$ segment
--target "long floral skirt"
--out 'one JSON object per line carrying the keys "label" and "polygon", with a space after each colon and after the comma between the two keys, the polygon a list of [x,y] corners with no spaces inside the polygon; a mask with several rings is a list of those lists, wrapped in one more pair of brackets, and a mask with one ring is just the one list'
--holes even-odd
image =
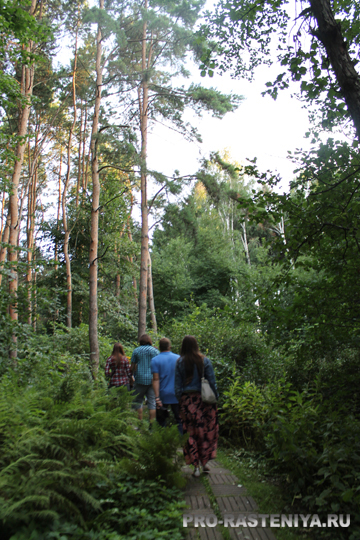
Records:
{"label": "long floral skirt", "polygon": [[189,438],[184,448],[184,455],[186,463],[198,467],[200,461],[203,466],[211,459],[216,457],[219,429],[217,408],[217,404],[206,404],[202,401],[200,392],[183,394],[180,400],[180,415],[182,420],[183,432],[189,434]]}

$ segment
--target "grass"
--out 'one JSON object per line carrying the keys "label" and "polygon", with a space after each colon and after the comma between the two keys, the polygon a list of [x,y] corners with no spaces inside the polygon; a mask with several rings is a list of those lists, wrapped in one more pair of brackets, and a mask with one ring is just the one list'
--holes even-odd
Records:
{"label": "grass", "polygon": [[[242,485],[246,488],[249,495],[254,498],[259,508],[259,513],[266,514],[289,514],[302,513],[286,505],[283,489],[277,480],[270,476],[265,462],[260,456],[242,449],[238,450],[223,448],[219,448],[216,460],[236,475]],[[315,529],[311,532],[305,531],[300,528],[296,528],[280,527],[271,529],[277,540],[314,540],[316,534],[319,538],[319,529]]]}
{"label": "grass", "polygon": [[[212,491],[210,483],[208,478],[206,475],[202,475],[201,480],[204,485],[210,501],[211,507],[217,517],[218,521],[222,521],[222,515],[219,507],[215,497]],[[232,540],[228,529],[222,525],[218,524],[217,527],[220,531],[222,535],[224,540]]]}

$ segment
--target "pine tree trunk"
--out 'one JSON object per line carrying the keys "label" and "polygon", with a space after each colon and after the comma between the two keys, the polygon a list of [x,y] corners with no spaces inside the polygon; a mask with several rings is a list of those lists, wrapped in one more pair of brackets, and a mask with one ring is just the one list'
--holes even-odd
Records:
{"label": "pine tree trunk", "polygon": [[72,279],[71,262],[69,252],[70,228],[69,230],[66,207],[66,201],[67,191],[69,187],[71,166],[71,149],[73,134],[75,129],[77,116],[76,97],[76,80],[77,58],[78,30],[78,26],[77,24],[75,43],[74,65],[73,69],[72,82],[73,106],[74,110],[73,122],[69,134],[67,154],[67,169],[62,198],[62,207],[63,225],[65,234],[64,241],[64,255],[66,268],[67,300],[66,323],[68,328],[72,328]]}
{"label": "pine tree trunk", "polygon": [[66,194],[70,182],[71,160],[71,151],[72,141],[76,125],[77,116],[76,93],[76,75],[77,67],[78,45],[78,34],[80,22],[78,18],[76,29],[74,60],[72,83],[73,109],[74,109],[73,122],[70,131],[69,136],[67,156],[67,170],[62,201],[63,207],[63,221],[65,234],[64,243],[64,254],[66,266],[67,299],[67,314],[66,319],[68,328],[72,328],[72,275],[71,262],[69,254],[69,246],[70,234],[71,232],[68,225],[66,210]]}
{"label": "pine tree trunk", "polygon": [[77,211],[79,204],[80,187],[82,171],[81,170],[82,146],[82,134],[83,114],[83,110],[81,107],[80,128],[79,138],[78,155],[78,172],[77,176],[76,197],[76,203],[75,205]]}
{"label": "pine tree trunk", "polygon": [[82,193],[84,197],[86,187],[87,189],[87,184],[88,160],[86,154],[86,137],[87,121],[87,117],[88,113],[87,104],[85,104],[85,109],[84,128],[83,132],[82,165]]}
{"label": "pine tree trunk", "polygon": [[[131,199],[130,212],[127,221],[128,238],[132,244],[133,240],[131,230],[131,226],[130,224],[133,205],[134,199],[133,194],[131,188],[130,191]],[[136,304],[138,304],[137,289],[137,281],[135,276],[133,273],[132,277],[134,296]],[[133,257],[131,256],[128,259],[132,266],[133,264]]]}
{"label": "pine tree trunk", "polygon": [[35,214],[36,206],[36,199],[37,181],[38,171],[36,166],[30,185],[28,196],[28,208],[27,231],[27,275],[26,279],[28,303],[28,324],[32,325],[32,264],[34,245]]}
{"label": "pine tree trunk", "polygon": [[1,272],[3,268],[7,253],[7,248],[5,244],[8,244],[10,231],[10,213],[8,209],[7,217],[4,228],[2,234],[2,239],[1,237],[2,245],[0,251],[0,285],[1,287],[2,279],[2,274]]}
{"label": "pine tree trunk", "polygon": [[32,321],[34,333],[35,331],[36,333],[37,325],[37,285],[36,260],[36,254],[34,251],[34,261],[33,268],[34,266],[33,277],[33,321]]}
{"label": "pine tree trunk", "polygon": [[[24,158],[26,143],[26,137],[31,104],[31,98],[33,87],[34,67],[23,65],[21,77],[21,93],[24,99],[24,104],[20,113],[17,134],[19,142],[18,142],[15,153],[15,162],[11,185],[11,191],[9,199],[10,225],[8,258],[11,268],[11,275],[9,279],[9,290],[10,296],[9,313],[12,321],[18,321],[17,302],[17,294],[18,282],[17,267],[18,253],[16,248],[18,239],[19,216],[18,209],[18,190]],[[15,361],[17,354],[17,338],[13,334],[12,339],[13,344],[10,353],[10,357]],[[36,7],[36,0],[32,0],[29,13],[33,17]],[[28,52],[31,52],[32,44],[30,43],[27,48]]]}
{"label": "pine tree trunk", "polygon": [[151,265],[151,256],[149,251],[148,266],[148,293],[149,307],[152,325],[152,328],[155,333],[157,333],[157,325],[155,308],[153,292],[152,274]]}
{"label": "pine tree trunk", "polygon": [[[58,197],[57,218],[57,233],[58,233],[60,226],[61,201],[62,201],[61,191],[61,187],[62,165],[62,147],[60,147],[60,158],[59,165],[58,186]],[[59,251],[58,242],[58,237],[57,235],[55,242],[54,256],[55,264],[55,271],[57,274],[58,268],[58,249]]]}
{"label": "pine tree trunk", "polygon": [[[97,296],[98,266],[97,260],[98,256],[98,235],[99,215],[100,193],[100,185],[98,168],[97,145],[96,137],[99,129],[99,115],[101,99],[102,85],[102,77],[103,69],[101,65],[102,47],[101,39],[102,37],[100,25],[98,25],[97,38],[96,69],[96,91],[94,112],[92,128],[91,149],[92,185],[93,190],[92,195],[90,242],[89,269],[89,331],[90,353],[90,363],[94,379],[96,377],[99,366],[98,322],[98,300]],[[100,0],[99,4],[100,9],[104,9],[104,0]]]}
{"label": "pine tree trunk", "polygon": [[[147,194],[147,139],[148,117],[148,86],[146,74],[146,42],[147,24],[145,21],[143,26],[142,49],[142,70],[143,78],[141,88],[139,88],[140,129],[141,131],[141,218],[142,222],[141,231],[141,254],[140,271],[139,294],[139,309],[138,338],[146,332],[147,295],[148,269],[148,250],[149,240],[148,217]],[[145,10],[147,10],[148,4],[147,0],[145,0]]]}
{"label": "pine tree trunk", "polygon": [[[116,277],[116,280],[115,295],[118,300],[120,299],[120,274],[118,270]],[[118,265],[120,265],[120,254],[118,257]]]}
{"label": "pine tree trunk", "polygon": [[[115,245],[115,259],[117,262],[117,270],[115,284],[115,295],[118,300],[119,300],[120,296],[120,247],[119,249],[117,245]],[[121,232],[120,239],[122,235],[122,233]]]}
{"label": "pine tree trunk", "polygon": [[[61,205],[61,186],[62,164],[62,148],[60,145],[59,175],[58,173],[58,194],[57,217],[57,226],[56,224],[57,233],[55,241],[54,254],[55,283],[56,292],[58,289],[58,278],[59,280],[58,271],[58,266],[59,268],[58,259],[58,253],[59,249],[58,242],[58,234],[60,227]],[[57,306],[54,315],[54,322],[59,319],[59,310]]]}
{"label": "pine tree trunk", "polygon": [[120,299],[120,291],[121,277],[120,272],[121,250],[121,239],[123,236],[126,225],[125,223],[122,230],[120,233],[119,239],[119,243],[115,246],[115,260],[117,260],[117,272],[116,276],[115,293],[116,298]]}
{"label": "pine tree trunk", "polygon": [[4,190],[3,193],[1,207],[1,224],[0,233],[0,237],[2,237],[4,230],[4,224],[5,206],[6,194]]}

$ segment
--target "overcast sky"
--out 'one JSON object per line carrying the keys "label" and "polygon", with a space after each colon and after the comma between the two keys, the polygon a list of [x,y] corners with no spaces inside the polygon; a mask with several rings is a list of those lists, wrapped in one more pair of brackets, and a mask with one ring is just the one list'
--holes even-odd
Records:
{"label": "overcast sky", "polygon": [[198,169],[201,158],[209,155],[211,151],[219,151],[228,148],[234,160],[245,163],[247,158],[257,157],[260,170],[267,169],[279,172],[282,176],[286,185],[292,178],[293,165],[287,158],[288,152],[308,145],[308,141],[303,138],[308,128],[307,112],[301,107],[301,103],[284,91],[275,102],[270,96],[262,97],[261,92],[265,90],[265,84],[270,78],[269,68],[259,68],[253,83],[242,80],[233,80],[228,76],[208,78],[201,78],[195,71],[192,81],[199,82],[207,86],[213,86],[225,93],[233,92],[244,96],[244,100],[236,112],[227,114],[223,119],[214,119],[207,112],[202,118],[192,117],[190,113],[186,116],[198,127],[203,139],[203,143],[187,142],[177,133],[160,125],[155,125],[149,137],[148,155],[149,159],[149,168],[153,168],[170,175],[177,168],[181,174],[192,174]]}
{"label": "overcast sky", "polygon": [[[186,86],[192,82],[209,87],[214,87],[227,94],[232,92],[245,97],[236,112],[227,114],[223,119],[216,119],[206,112],[201,119],[190,112],[186,113],[186,119],[196,125],[203,139],[203,143],[185,141],[183,137],[175,131],[157,123],[151,127],[148,143],[148,167],[170,176],[177,170],[183,175],[194,175],[199,168],[202,158],[209,156],[212,151],[229,150],[233,159],[245,165],[247,158],[252,159],[256,156],[259,170],[269,170],[280,173],[283,179],[281,186],[285,191],[293,175],[294,164],[287,158],[289,151],[293,151],[297,148],[306,148],[309,144],[304,135],[308,128],[308,117],[300,102],[291,97],[288,90],[280,92],[275,102],[270,96],[262,97],[261,93],[266,89],[265,83],[275,79],[279,68],[259,67],[252,83],[242,79],[234,80],[228,75],[201,78],[198,66],[190,65],[186,68],[192,73],[191,78],[180,82]],[[67,64],[70,50],[67,43],[63,43],[63,47],[58,56],[58,60]],[[215,2],[208,0],[206,8],[210,9]],[[159,188],[149,188],[149,196]]]}
{"label": "overcast sky", "polygon": [[[244,100],[236,112],[227,114],[222,120],[213,118],[208,113],[199,119],[188,114],[186,118],[196,125],[202,136],[203,144],[186,142],[180,135],[160,125],[155,125],[149,138],[148,151],[148,164],[150,169],[156,169],[170,176],[176,168],[183,175],[196,173],[202,157],[208,157],[211,151],[219,151],[228,148],[233,159],[241,163],[246,163],[246,158],[257,158],[260,170],[269,170],[280,173],[283,179],[282,188],[286,189],[293,176],[294,165],[287,157],[289,151],[293,151],[297,148],[307,148],[309,144],[304,135],[309,126],[307,113],[302,107],[300,102],[291,96],[288,90],[280,92],[275,102],[270,96],[262,97],[261,93],[266,89],[265,83],[274,80],[280,69],[276,65],[272,67],[259,67],[255,73],[255,80],[251,83],[240,79],[234,80],[228,75],[201,78],[198,68],[194,66],[188,68],[192,73],[192,79],[184,82],[187,86],[191,82],[200,83],[208,87],[213,86],[227,94],[231,92],[245,96]],[[206,3],[208,10],[215,2],[210,0]]]}

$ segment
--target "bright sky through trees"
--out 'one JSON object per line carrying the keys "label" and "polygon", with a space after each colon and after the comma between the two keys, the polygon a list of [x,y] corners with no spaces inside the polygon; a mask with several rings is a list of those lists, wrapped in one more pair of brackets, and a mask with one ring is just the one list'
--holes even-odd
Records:
{"label": "bright sky through trees", "polygon": [[[177,168],[181,174],[191,174],[198,169],[199,160],[203,157],[208,157],[210,152],[228,148],[233,159],[240,162],[257,157],[260,170],[268,169],[279,172],[283,179],[282,185],[285,189],[293,176],[292,172],[295,167],[287,157],[289,151],[293,151],[297,148],[308,148],[309,142],[303,137],[309,126],[307,113],[297,99],[291,98],[289,90],[280,94],[275,102],[270,96],[262,97],[261,93],[266,89],[265,83],[276,77],[277,67],[261,67],[256,70],[254,81],[250,83],[243,79],[232,79],[228,73],[220,77],[216,72],[213,78],[201,78],[199,69],[195,66],[189,66],[193,81],[209,87],[214,86],[225,93],[233,92],[244,96],[245,100],[234,113],[228,113],[221,121],[206,113],[200,119],[188,113],[192,123],[197,126],[204,143],[187,142],[178,134],[163,126],[157,124],[149,141],[149,167],[170,175]],[[209,0],[206,6],[210,10],[216,2]],[[294,87],[294,92],[298,89]]]}
{"label": "bright sky through trees", "polygon": [[171,174],[175,168],[182,174],[190,174],[198,169],[199,160],[203,156],[208,156],[210,152],[228,148],[233,158],[240,162],[257,157],[260,169],[277,170],[283,178],[285,187],[292,178],[293,164],[287,159],[288,150],[293,151],[299,147],[306,148],[309,142],[303,138],[308,128],[307,112],[303,109],[300,102],[286,94],[280,94],[276,102],[270,96],[262,97],[261,93],[270,77],[268,68],[258,69],[255,82],[251,83],[239,80],[233,80],[228,76],[216,76],[212,79],[207,78],[203,79],[194,71],[195,82],[201,81],[203,85],[215,86],[223,92],[231,91],[243,95],[245,99],[236,112],[227,114],[223,120],[216,119],[205,113],[203,118],[192,120],[202,135],[203,143],[187,142],[179,135],[161,125],[156,126],[149,141],[149,168],[156,168],[167,174]]}
{"label": "bright sky through trees", "polygon": [[[148,145],[148,167],[171,176],[176,169],[183,175],[193,174],[198,170],[201,159],[209,156],[210,152],[228,149],[233,159],[243,164],[248,159],[256,158],[260,170],[277,171],[283,178],[282,186],[286,189],[293,176],[294,165],[288,158],[288,151],[293,151],[297,148],[307,148],[309,144],[304,135],[309,126],[307,113],[297,99],[291,98],[289,90],[280,94],[275,102],[270,96],[261,97],[261,93],[266,89],[265,83],[276,77],[277,68],[261,67],[256,70],[254,81],[250,83],[243,79],[232,79],[228,73],[222,76],[216,73],[213,78],[200,76],[200,70],[190,60],[187,68],[191,73],[191,82],[208,87],[217,87],[221,92],[243,95],[245,99],[236,112],[227,114],[223,119],[213,118],[210,113],[204,113],[201,119],[189,110],[184,117],[197,127],[203,139],[202,143],[185,141],[183,137],[172,129],[158,122],[152,127]],[[71,53],[65,41],[58,55],[58,61],[67,65]],[[215,4],[214,0],[209,0],[205,6],[210,10]],[[189,80],[184,79],[184,85],[188,84]],[[294,87],[294,92],[298,89]]]}

